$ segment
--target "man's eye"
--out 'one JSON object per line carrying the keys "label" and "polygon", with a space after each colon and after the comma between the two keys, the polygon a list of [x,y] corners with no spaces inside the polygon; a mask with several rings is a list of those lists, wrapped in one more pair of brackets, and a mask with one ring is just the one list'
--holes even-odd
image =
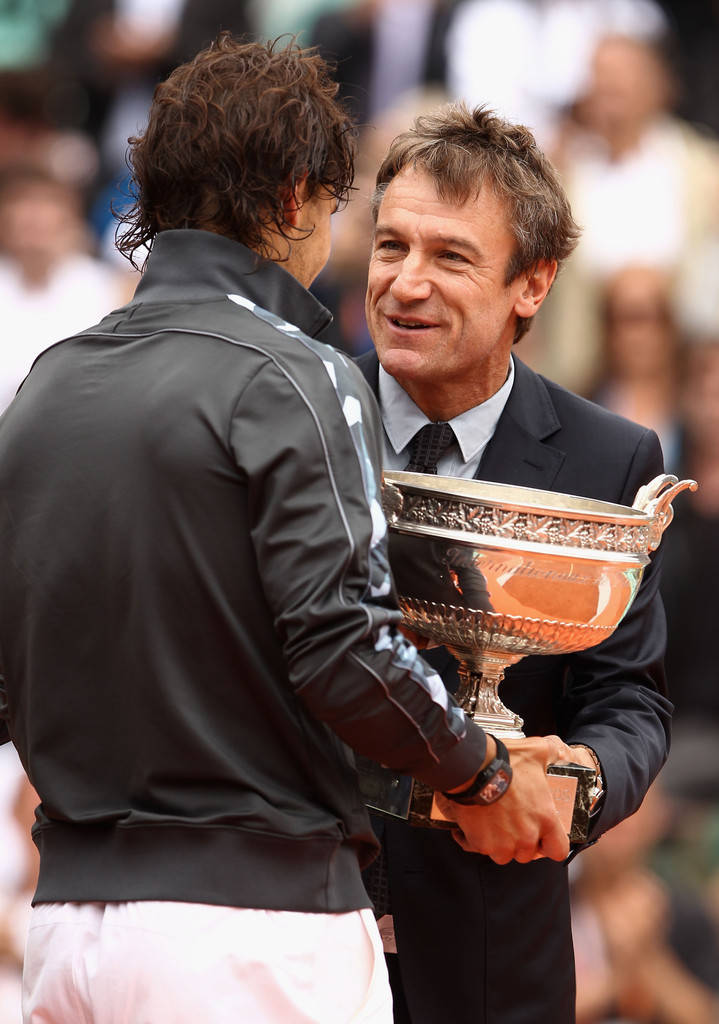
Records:
{"label": "man's eye", "polygon": [[400,243],[394,240],[385,239],[378,243],[377,249],[382,250],[386,250],[395,251],[401,249]]}
{"label": "man's eye", "polygon": [[455,251],[446,251],[441,254],[442,258],[446,259],[450,261],[462,262],[466,262],[466,258],[462,254]]}

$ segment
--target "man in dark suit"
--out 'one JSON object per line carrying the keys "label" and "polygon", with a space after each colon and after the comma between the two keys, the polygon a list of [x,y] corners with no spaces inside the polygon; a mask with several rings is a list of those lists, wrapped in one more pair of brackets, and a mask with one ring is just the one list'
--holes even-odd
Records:
{"label": "man in dark suit", "polygon": [[[604,411],[534,373],[511,354],[512,345],[525,333],[579,235],[558,177],[529,132],[481,109],[470,111],[458,104],[416,121],[412,129],[396,139],[380,169],[373,203],[376,222],[367,293],[367,319],[376,350],[359,361],[380,402],[385,432],[385,465],[403,470],[416,451],[415,433],[428,423],[450,423],[439,439],[449,445],[424,471],[498,481],[631,504],[639,487],[663,471],[660,449],[655,433]],[[449,833],[378,820],[389,884],[390,905],[383,909],[390,950],[393,922],[398,957],[389,957],[395,997],[395,1021],[416,1024],[567,1024],[574,1020],[574,977],[566,865],[542,857],[516,856],[507,864],[495,848],[504,802],[487,807],[483,854],[465,852]],[[527,739],[507,742],[517,782],[524,749],[539,737],[557,733],[574,748],[576,762],[600,769],[600,792],[593,810],[590,840],[635,811],[667,755],[671,706],[666,697],[663,667],[665,620],[658,589],[658,557],[647,568],[632,608],[614,634],[596,648],[566,656],[527,657],[507,672],[502,699],[523,717]],[[456,662],[443,647],[429,654],[450,689],[456,684]]]}

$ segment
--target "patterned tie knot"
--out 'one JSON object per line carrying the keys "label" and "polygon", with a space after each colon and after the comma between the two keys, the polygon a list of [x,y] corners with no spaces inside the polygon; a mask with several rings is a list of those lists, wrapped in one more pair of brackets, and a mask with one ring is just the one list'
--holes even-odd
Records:
{"label": "patterned tie knot", "polygon": [[409,443],[410,459],[406,467],[407,472],[436,474],[439,460],[447,449],[455,440],[455,434],[450,424],[446,422],[428,423],[418,431]]}

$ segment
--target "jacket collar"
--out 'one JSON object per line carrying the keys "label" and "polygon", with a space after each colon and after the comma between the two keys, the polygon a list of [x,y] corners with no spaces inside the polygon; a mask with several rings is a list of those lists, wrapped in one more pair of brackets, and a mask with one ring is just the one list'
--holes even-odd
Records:
{"label": "jacket collar", "polygon": [[[515,376],[513,388],[493,436],[484,452],[476,477],[485,480],[550,490],[565,459],[565,452],[548,443],[548,439],[560,429],[561,425],[548,389],[543,379],[514,356]],[[369,352],[359,358],[358,363],[375,394],[378,394],[379,363],[375,352]]]}
{"label": "jacket collar", "polygon": [[261,261],[253,251],[236,241],[211,232],[189,229],[176,229],[161,232],[156,237],[142,277],[131,303],[177,303],[215,299],[228,294],[240,294],[272,313],[293,324],[310,336],[315,336],[332,321],[331,313],[280,264],[269,261]]}

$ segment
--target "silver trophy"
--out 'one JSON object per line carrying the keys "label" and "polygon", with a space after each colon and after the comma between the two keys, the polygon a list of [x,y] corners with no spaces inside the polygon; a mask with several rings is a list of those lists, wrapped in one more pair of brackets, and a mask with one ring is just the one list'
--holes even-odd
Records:
{"label": "silver trophy", "polygon": [[[611,635],[633,602],[650,555],[673,518],[672,499],[684,489],[696,490],[696,481],[661,475],[639,490],[631,507],[565,494],[473,480],[389,471],[384,473],[383,502],[390,532],[390,558],[406,626],[432,643],[445,645],[459,661],[460,686],[455,698],[466,714],[488,731],[502,738],[523,737],[523,720],[503,704],[498,692],[506,668],[528,655],[570,653],[592,647]],[[364,762],[360,767],[363,789],[369,806],[426,825],[447,826],[427,787],[384,770],[384,776],[373,774]],[[577,765],[552,765],[549,771],[555,800],[572,839],[581,842],[586,835],[594,773]]]}

